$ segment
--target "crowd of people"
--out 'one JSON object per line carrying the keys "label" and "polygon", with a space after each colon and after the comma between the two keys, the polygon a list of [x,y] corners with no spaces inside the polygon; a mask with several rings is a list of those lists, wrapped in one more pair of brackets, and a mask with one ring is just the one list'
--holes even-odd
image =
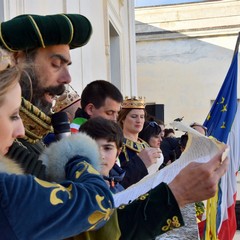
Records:
{"label": "crowd of people", "polygon": [[[164,153],[161,149],[163,132],[160,124],[155,121],[147,121],[144,99],[135,97],[123,98],[122,93],[110,82],[103,80],[95,80],[87,85],[80,95],[73,91],[74,97],[66,86],[72,82],[68,67],[71,63],[70,49],[84,46],[89,40],[93,31],[89,20],[80,14],[57,14],[48,16],[32,15],[21,15],[8,21],[1,23],[0,52],[0,133],[0,196],[0,225],[1,239],[124,239],[152,239],[165,232],[185,225],[180,209],[187,204],[208,199],[215,194],[219,180],[227,170],[228,159],[222,162],[221,157],[224,149],[206,163],[190,163],[168,184],[163,182],[126,205],[114,206],[113,194],[136,184],[143,178],[159,170],[163,163],[169,164],[172,160],[166,163]],[[58,141],[53,138],[46,146],[46,138],[54,131],[51,122],[52,110],[67,112],[70,121],[71,135]],[[52,106],[56,98],[57,105]],[[198,123],[191,127],[199,127]]]}

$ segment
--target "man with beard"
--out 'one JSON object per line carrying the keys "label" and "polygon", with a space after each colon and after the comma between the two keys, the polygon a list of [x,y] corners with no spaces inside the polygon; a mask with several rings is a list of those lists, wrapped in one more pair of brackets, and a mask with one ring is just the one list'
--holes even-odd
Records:
{"label": "man with beard", "polygon": [[[24,123],[26,134],[26,139],[19,139],[10,150],[10,156],[22,162],[23,168],[26,172],[44,179],[44,166],[38,159],[39,155],[44,147],[41,141],[42,137],[52,130],[51,125],[51,120],[47,114],[49,114],[53,99],[57,95],[62,94],[64,90],[64,84],[68,84],[71,80],[68,67],[71,63],[69,50],[78,47],[82,46],[88,42],[91,34],[91,25],[85,17],[77,14],[62,14],[49,16],[23,15],[1,24],[0,41],[0,45],[14,53],[14,57],[18,63],[26,62],[33,65],[26,70],[28,77],[22,81],[23,96],[20,114]],[[227,167],[226,161],[220,166],[220,162],[222,151],[206,165],[192,165],[182,170],[178,176],[168,185],[162,183],[150,192],[141,196],[131,204],[132,207],[121,206],[121,213],[125,221],[119,221],[121,228],[122,239],[127,239],[122,232],[127,233],[128,239],[134,239],[137,233],[145,240],[151,238],[160,232],[171,230],[173,228],[179,227],[184,223],[179,209],[190,201],[194,201],[212,196],[215,191],[215,187],[219,179],[224,173]],[[112,212],[101,205],[103,200],[107,201],[108,197],[104,196],[99,198],[95,198],[104,212],[96,211],[96,215],[87,219],[93,224],[98,223],[103,217],[106,221]],[[186,186],[192,175],[196,175],[196,171],[199,175],[205,177],[202,173],[207,173],[204,189],[210,189],[207,191],[202,191],[203,185],[197,184],[202,180],[198,178],[195,182],[191,181],[191,188],[188,188],[188,194],[178,186]],[[53,145],[46,149],[53,153],[60,153],[59,148],[64,151],[64,147],[50,148],[57,145]],[[107,229],[115,236],[116,234],[115,229],[111,225]],[[135,227],[131,227],[131,233],[127,230],[133,221]],[[167,209],[167,214],[161,217],[163,209]],[[156,214],[161,218],[161,222],[154,219]],[[117,227],[116,222],[112,221],[113,226]],[[85,210],[89,210],[88,206],[84,206]],[[58,160],[63,156],[61,155],[55,159]],[[83,172],[77,171],[77,176]],[[51,157],[49,162],[54,161]],[[158,227],[164,225],[163,229]],[[60,166],[60,170],[65,168]],[[96,239],[101,239],[98,235]],[[196,186],[193,184],[197,182]],[[148,231],[154,229],[154,231]]]}
{"label": "man with beard", "polygon": [[56,95],[61,95],[65,89],[65,84],[71,83],[71,77],[69,73],[68,66],[71,64],[70,49],[83,46],[88,42],[92,32],[92,28],[88,19],[81,15],[77,14],[58,14],[45,16],[33,15],[21,15],[1,24],[0,46],[12,52],[15,59],[18,64],[25,63],[28,67],[26,68],[27,76],[21,81],[22,93],[22,103],[20,113],[24,124],[26,135],[24,139],[18,139],[11,148],[8,155],[19,162],[22,166],[26,173],[32,174],[40,178],[45,179],[45,167],[38,158],[45,146],[42,142],[42,138],[47,134],[52,131],[51,120],[49,116],[53,100]]}

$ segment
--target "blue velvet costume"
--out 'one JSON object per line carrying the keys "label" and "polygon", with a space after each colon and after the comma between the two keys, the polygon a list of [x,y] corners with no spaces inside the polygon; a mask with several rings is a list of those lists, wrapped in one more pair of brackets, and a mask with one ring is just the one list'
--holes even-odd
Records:
{"label": "blue velvet costume", "polygon": [[[112,212],[113,202],[112,196],[105,182],[96,170],[90,164],[91,160],[85,156],[73,154],[67,162],[63,171],[66,179],[59,184],[41,180],[31,175],[24,175],[8,174],[8,163],[12,160],[7,160],[5,165],[1,159],[0,169],[0,239],[8,240],[21,239],[48,239],[63,239],[87,231],[97,229],[103,226],[109,218]],[[55,168],[57,172],[58,163]],[[64,144],[67,150],[69,148]]]}

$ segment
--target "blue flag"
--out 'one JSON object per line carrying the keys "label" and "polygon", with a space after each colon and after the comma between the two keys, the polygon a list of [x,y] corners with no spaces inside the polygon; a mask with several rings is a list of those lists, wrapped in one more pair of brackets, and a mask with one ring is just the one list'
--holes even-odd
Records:
{"label": "blue flag", "polygon": [[[240,36],[239,34],[232,61],[229,69],[220,90],[216,99],[203,125],[208,128],[208,135],[212,136],[222,142],[227,143],[230,132],[236,116],[237,108],[237,93],[238,71],[238,51]],[[230,192],[230,197],[228,196],[228,188],[231,189],[236,185],[235,171],[234,162],[231,162],[226,176],[230,176],[220,180],[217,194],[213,198],[208,200],[207,215],[207,224],[206,224],[208,231],[205,227],[205,239],[212,239],[211,237],[214,236],[214,239],[219,239],[230,240],[236,231],[235,227],[236,223],[235,216],[234,192]],[[228,212],[229,221],[223,218],[228,215],[225,213]],[[230,150],[234,153],[234,146],[230,146]],[[233,158],[231,161],[237,160]],[[225,189],[221,188],[225,185]],[[234,222],[230,222],[233,218]],[[224,210],[225,214],[222,213]]]}
{"label": "blue flag", "polygon": [[203,125],[208,128],[208,135],[214,137],[220,141],[226,143],[227,141],[228,135],[230,131],[237,109],[237,82],[238,60],[238,52],[236,51],[233,58],[232,62],[225,79],[217,97]]}

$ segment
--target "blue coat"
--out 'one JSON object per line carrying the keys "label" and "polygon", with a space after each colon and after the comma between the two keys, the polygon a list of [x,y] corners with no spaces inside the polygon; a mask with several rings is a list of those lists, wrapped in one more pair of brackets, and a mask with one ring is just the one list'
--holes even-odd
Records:
{"label": "blue coat", "polygon": [[[91,164],[93,159],[93,154],[89,156],[86,151],[78,150],[83,154],[79,155],[71,148],[66,144],[67,138],[63,141],[53,144],[53,148],[49,147],[48,151],[54,153],[58,152],[59,159],[48,158],[51,161],[44,160],[47,165],[49,180],[54,174],[59,176],[59,179],[66,178],[58,184],[41,180],[31,175],[9,174],[16,172],[16,167],[11,164],[12,160],[1,160],[0,167],[0,239],[8,240],[21,239],[39,239],[44,240],[57,239],[61,239],[75,235],[93,229],[97,229],[102,226],[109,218],[112,212],[113,202],[112,196],[105,182]],[[91,142],[91,151],[95,151],[96,146]],[[50,174],[51,169],[55,172]],[[58,168],[64,170],[59,172]],[[70,156],[66,160],[65,156]],[[65,165],[65,170],[61,166]],[[86,142],[86,140],[80,139]],[[55,150],[59,148],[59,151]]]}

